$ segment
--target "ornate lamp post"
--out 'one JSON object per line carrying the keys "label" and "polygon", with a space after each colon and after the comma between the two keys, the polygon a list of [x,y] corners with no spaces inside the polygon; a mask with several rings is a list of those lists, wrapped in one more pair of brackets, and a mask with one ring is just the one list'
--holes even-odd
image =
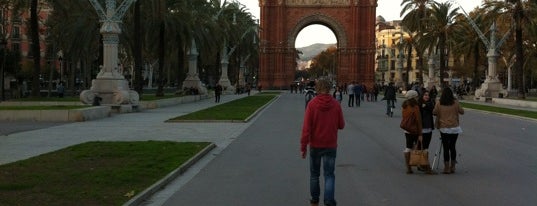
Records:
{"label": "ornate lamp post", "polygon": [[95,80],[92,80],[92,85],[90,90],[85,90],[81,92],[80,97],[81,101],[87,104],[93,104],[95,99],[101,99],[103,104],[121,105],[126,104],[137,105],[139,102],[139,94],[135,91],[129,89],[128,81],[124,77],[118,70],[118,55],[119,35],[121,31],[120,23],[127,10],[135,0],[123,0],[117,8],[116,7],[117,0],[105,0],[106,9],[103,8],[98,0],[89,0],[96,11],[102,24],[101,25],[100,32],[103,38],[103,65]]}
{"label": "ornate lamp post", "polygon": [[58,84],[61,84],[62,83],[63,73],[63,66],[62,68],[63,63],[63,59],[62,54],[59,54],[58,60],[60,69],[59,68],[60,72],[59,80]]}

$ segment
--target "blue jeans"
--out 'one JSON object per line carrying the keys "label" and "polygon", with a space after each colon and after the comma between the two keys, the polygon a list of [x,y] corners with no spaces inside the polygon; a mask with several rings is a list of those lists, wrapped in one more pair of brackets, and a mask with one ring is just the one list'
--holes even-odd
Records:
{"label": "blue jeans", "polygon": [[322,160],[324,178],[325,182],[324,195],[324,201],[325,205],[330,206],[336,206],[335,195],[334,197],[335,189],[335,176],[334,169],[335,171],[336,148],[310,148],[310,183],[311,203],[318,203],[320,194],[320,180],[319,182],[321,162]]}

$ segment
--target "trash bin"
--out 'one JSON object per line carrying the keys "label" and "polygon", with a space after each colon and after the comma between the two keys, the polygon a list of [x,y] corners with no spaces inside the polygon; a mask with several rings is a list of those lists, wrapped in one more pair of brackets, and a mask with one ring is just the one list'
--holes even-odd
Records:
{"label": "trash bin", "polygon": [[499,98],[503,98],[504,97],[503,93],[499,93]]}

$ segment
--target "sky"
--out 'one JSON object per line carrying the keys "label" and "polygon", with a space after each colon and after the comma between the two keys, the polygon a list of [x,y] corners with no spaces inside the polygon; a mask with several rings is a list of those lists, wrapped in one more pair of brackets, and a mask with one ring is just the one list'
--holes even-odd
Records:
{"label": "sky", "polygon": [[[324,26],[320,25],[310,25],[302,30],[298,35],[295,46],[298,48],[308,46],[317,43],[328,43],[332,44],[337,42],[334,34],[331,30]],[[399,16],[401,8],[400,5],[403,0],[378,0],[377,16],[381,15],[388,21],[402,19]],[[259,18],[259,7],[258,0],[238,0],[247,7],[249,11],[257,18]],[[482,4],[482,0],[457,0],[467,13]],[[450,0],[436,0],[439,2],[445,2]],[[459,4],[453,3],[457,6]]]}

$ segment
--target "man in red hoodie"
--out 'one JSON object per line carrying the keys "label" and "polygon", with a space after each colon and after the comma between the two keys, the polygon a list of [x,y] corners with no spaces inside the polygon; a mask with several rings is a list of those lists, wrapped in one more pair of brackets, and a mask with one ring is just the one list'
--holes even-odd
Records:
{"label": "man in red hoodie", "polygon": [[311,206],[318,206],[320,194],[320,186],[319,181],[321,161],[324,169],[323,173],[325,182],[324,191],[324,202],[326,206],[336,206],[335,195],[335,176],[334,172],[335,168],[335,161],[337,149],[337,141],[338,129],[343,129],[345,125],[342,110],[340,105],[330,94],[330,83],[325,80],[319,80],[316,85],[317,96],[308,103],[305,114],[301,138],[301,154],[302,158],[306,158],[307,146],[310,145],[310,180]]}

